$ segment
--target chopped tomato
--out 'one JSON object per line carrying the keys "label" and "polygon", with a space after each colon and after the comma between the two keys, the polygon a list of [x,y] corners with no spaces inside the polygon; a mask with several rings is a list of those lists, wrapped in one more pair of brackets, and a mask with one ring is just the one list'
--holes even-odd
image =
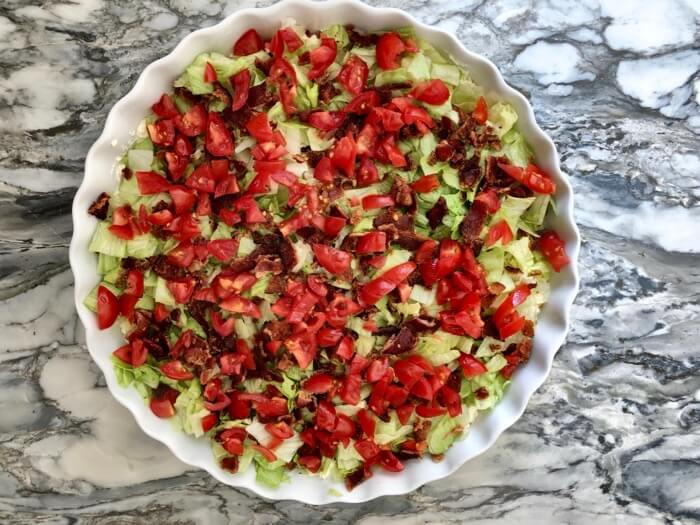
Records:
{"label": "chopped tomato", "polygon": [[383,252],[386,248],[386,233],[381,231],[376,232],[369,232],[363,235],[359,240],[354,253],[361,254],[365,254],[377,252]]}
{"label": "chopped tomato", "polygon": [[168,190],[175,206],[175,210],[178,215],[189,212],[191,211],[196,201],[196,197],[193,191],[183,186],[173,185]]}
{"label": "chopped tomato", "polygon": [[356,143],[357,145],[357,155],[373,155],[375,150],[378,134],[378,132],[375,126],[366,123],[363,127],[358,135]]}
{"label": "chopped tomato", "polygon": [[195,189],[201,192],[211,193],[215,191],[216,185],[216,181],[213,176],[210,163],[206,162],[199,165],[187,178],[185,182],[185,185],[190,188]]}
{"label": "chopped tomato", "polygon": [[449,99],[450,95],[449,90],[443,81],[439,79],[433,79],[419,84],[414,87],[411,93],[417,100],[433,105],[441,105]]}
{"label": "chopped tomato", "polygon": [[498,163],[498,167],[511,177],[530,189],[538,193],[546,194],[550,194],[554,193],[556,189],[556,185],[548,176],[543,173],[535,166],[531,164],[524,168],[517,167],[510,164]]}
{"label": "chopped tomato", "polygon": [[189,370],[185,368],[182,362],[178,360],[172,360],[164,363],[159,366],[160,370],[165,376],[169,378],[177,381],[186,380],[192,379],[194,376]]}
{"label": "chopped tomato", "polygon": [[171,98],[167,93],[161,94],[161,96],[158,102],[157,102],[151,106],[152,111],[158,116],[165,119],[170,119],[180,114]]}
{"label": "chopped tomato", "polygon": [[410,261],[395,266],[380,276],[363,285],[358,294],[359,303],[366,306],[373,305],[383,297],[395,289],[397,285],[406,279],[416,269],[416,264]]}
{"label": "chopped tomato", "polygon": [[177,303],[185,304],[189,302],[191,296],[194,289],[195,283],[194,279],[191,277],[187,277],[181,280],[167,282],[167,287],[175,299]]}
{"label": "chopped tomato", "polygon": [[482,96],[477,100],[475,108],[472,113],[472,118],[479,124],[485,124],[488,118],[488,105],[484,97]]}
{"label": "chopped tomato", "polygon": [[370,90],[359,94],[342,109],[347,113],[364,114],[369,113],[372,108],[378,106],[380,102],[379,96],[376,91]]}
{"label": "chopped tomato", "polygon": [[179,244],[167,254],[167,261],[172,264],[180,268],[186,268],[193,262],[195,257],[194,246],[188,241],[184,241]]}
{"label": "chopped tomato", "polygon": [[313,127],[322,131],[331,131],[338,128],[342,124],[345,119],[345,114],[340,111],[315,111],[308,116],[308,123]]}
{"label": "chopped tomato", "polygon": [[321,182],[326,183],[332,183],[334,178],[334,171],[333,167],[329,158],[324,156],[319,161],[314,169],[314,177]]}
{"label": "chopped tomato", "polygon": [[123,293],[137,297],[141,297],[143,293],[144,289],[144,279],[143,272],[137,269],[133,269],[128,271],[126,282],[126,286]]}
{"label": "chopped tomato", "polygon": [[242,34],[233,46],[233,54],[239,56],[249,55],[258,52],[264,48],[263,40],[262,39],[255,29],[251,28]]}
{"label": "chopped tomato", "polygon": [[191,137],[195,137],[202,134],[205,130],[207,122],[207,114],[206,110],[202,104],[196,104],[189,108],[185,114],[179,115],[174,119],[175,127],[184,135]]}
{"label": "chopped tomato", "polygon": [[426,175],[421,177],[411,184],[411,188],[418,193],[426,193],[431,192],[440,187],[440,183],[437,175]]}
{"label": "chopped tomato", "polygon": [[302,40],[296,32],[290,27],[284,27],[279,30],[278,33],[289,51],[293,52],[300,48],[303,44]]}
{"label": "chopped tomato", "polygon": [[234,97],[231,106],[231,111],[237,111],[245,106],[249,96],[251,76],[248,69],[244,69],[232,76],[231,83],[234,90]]}
{"label": "chopped tomato", "polygon": [[312,67],[307,76],[311,81],[322,76],[335,59],[337,51],[337,46],[336,41],[332,38],[322,37],[320,46],[310,52],[310,60]]}
{"label": "chopped tomato", "polygon": [[158,399],[154,398],[150,400],[149,406],[151,410],[157,417],[162,418],[169,418],[175,415],[175,410],[173,405],[171,401],[167,399]]}
{"label": "chopped tomato", "polygon": [[232,296],[223,300],[219,306],[223,309],[235,313],[251,317],[258,320],[261,316],[260,310],[256,304],[250,300],[239,296]]}
{"label": "chopped tomato", "polygon": [[99,329],[103,330],[110,327],[119,315],[119,303],[117,297],[109,289],[101,285],[98,287],[97,298],[97,324]]}
{"label": "chopped tomato", "polygon": [[380,37],[376,47],[376,57],[378,66],[384,70],[389,70],[398,68],[400,64],[398,60],[399,56],[406,50],[406,46],[399,36],[393,32],[389,32],[384,34]]}
{"label": "chopped tomato", "polygon": [[203,77],[204,82],[209,83],[213,83],[217,81],[217,74],[214,68],[211,63],[207,61],[205,65]]}
{"label": "chopped tomato", "polygon": [[336,355],[342,359],[346,361],[350,360],[354,352],[354,344],[353,339],[348,336],[344,336],[341,340],[336,350]]}
{"label": "chopped tomato", "polygon": [[381,107],[376,107],[371,110],[366,122],[371,125],[379,127],[385,131],[391,133],[397,131],[402,128],[404,124],[404,120],[400,112]]}
{"label": "chopped tomato", "polygon": [[216,311],[211,311],[211,320],[212,326],[217,333],[222,337],[226,337],[233,333],[234,328],[235,318],[231,317],[224,320],[220,313]]}
{"label": "chopped tomato", "polygon": [[510,243],[513,238],[513,234],[508,224],[505,220],[501,220],[490,227],[485,242],[486,246],[491,246],[500,240],[502,245],[504,246]]}
{"label": "chopped tomato", "polygon": [[218,239],[207,242],[207,248],[210,255],[221,261],[228,261],[236,255],[238,248],[238,239]]}
{"label": "chopped tomato", "polygon": [[131,340],[131,363],[133,367],[139,367],[145,363],[147,359],[148,355],[148,350],[141,339],[136,338]]}
{"label": "chopped tomato", "polygon": [[322,244],[314,244],[312,247],[314,254],[319,265],[329,272],[335,275],[344,273],[349,270],[352,257],[350,253]]}
{"label": "chopped tomato", "polygon": [[553,231],[547,231],[542,233],[538,242],[537,245],[539,249],[547,259],[556,272],[558,272],[565,266],[569,264],[570,260],[565,251],[565,243],[557,233]]}
{"label": "chopped tomato", "polygon": [[481,202],[485,205],[488,212],[492,214],[496,212],[500,209],[500,201],[497,194],[495,190],[489,189],[478,194],[475,199],[475,202]]}
{"label": "chopped tomato", "polygon": [[397,146],[393,135],[388,135],[381,141],[379,143],[377,147],[376,156],[378,160],[385,164],[390,164],[398,168],[406,167],[408,163],[406,159]]}
{"label": "chopped tomato", "polygon": [[267,114],[262,112],[255,115],[249,119],[245,126],[249,134],[259,142],[275,142],[275,136],[269,122]]}
{"label": "chopped tomato", "polygon": [[348,317],[361,311],[361,307],[356,303],[345,296],[338,294],[331,302],[326,309],[326,319],[329,325],[336,328],[342,328],[345,326]]}
{"label": "chopped tomato", "polygon": [[172,119],[161,119],[154,123],[147,126],[148,133],[153,143],[162,146],[170,146],[175,139],[175,125]]}
{"label": "chopped tomato", "polygon": [[459,358],[459,363],[462,369],[464,376],[468,378],[475,377],[485,373],[488,371],[486,367],[483,363],[473,356],[469,354],[462,353]]}
{"label": "chopped tomato", "polygon": [[261,445],[256,444],[252,444],[250,447],[260,453],[264,458],[267,462],[273,462],[277,460],[277,457],[273,451],[266,447]]}
{"label": "chopped tomato", "polygon": [[171,186],[170,182],[164,177],[157,173],[152,171],[136,171],[135,174],[140,193],[143,195],[149,195],[168,191]]}
{"label": "chopped tomato", "polygon": [[268,433],[279,439],[285,440],[291,437],[295,434],[293,430],[289,425],[289,424],[283,421],[275,423],[268,423],[264,426]]}
{"label": "chopped tomato", "polygon": [[395,203],[394,199],[389,195],[368,195],[362,198],[362,206],[364,210],[368,210],[389,207],[393,206]]}
{"label": "chopped tomato", "polygon": [[356,144],[352,135],[353,134],[349,134],[337,141],[329,157],[332,165],[345,173],[347,177],[352,177],[354,173],[356,154]]}
{"label": "chopped tomato", "polygon": [[208,119],[208,125],[206,137],[206,148],[208,152],[215,156],[222,157],[229,157],[233,152],[234,144],[232,136],[225,123],[220,113],[210,111]]}
{"label": "chopped tomato", "polygon": [[330,237],[336,237],[345,226],[347,221],[345,218],[341,217],[329,216],[331,217],[325,217],[324,223],[323,230],[326,235]]}
{"label": "chopped tomato", "polygon": [[358,186],[362,187],[367,186],[379,181],[379,174],[374,162],[367,157],[362,157],[357,172],[357,180]]}
{"label": "chopped tomato", "polygon": [[304,382],[302,386],[303,390],[316,394],[323,394],[328,392],[332,387],[334,383],[334,377],[326,373],[316,373]]}
{"label": "chopped tomato", "polygon": [[172,180],[177,180],[181,178],[185,171],[190,161],[189,157],[178,154],[173,152],[167,151],[165,155],[168,171]]}
{"label": "chopped tomato", "polygon": [[123,225],[122,226],[113,224],[108,227],[109,231],[115,236],[121,239],[126,240],[130,240],[134,238],[134,229],[131,224]]}
{"label": "chopped tomato", "polygon": [[460,264],[462,256],[462,251],[459,245],[456,241],[449,239],[443,239],[440,244],[439,256],[436,269],[436,277],[439,279],[448,275],[454,271]]}
{"label": "chopped tomato", "polygon": [[314,339],[313,334],[306,333],[302,334],[297,334],[285,340],[284,345],[292,354],[295,358],[300,368],[304,369],[310,365],[316,356],[317,350],[317,346]]}
{"label": "chopped tomato", "polygon": [[379,454],[379,459],[378,464],[385,470],[389,472],[401,472],[404,468],[403,464],[399,460],[390,450],[382,450]]}
{"label": "chopped tomato", "polygon": [[367,65],[361,58],[356,55],[351,55],[346,61],[337,77],[337,79],[345,89],[353,95],[359,95],[363,90],[366,84],[369,73],[369,69]]}
{"label": "chopped tomato", "polygon": [[125,344],[112,352],[113,355],[126,364],[131,364],[131,348],[130,344]]}

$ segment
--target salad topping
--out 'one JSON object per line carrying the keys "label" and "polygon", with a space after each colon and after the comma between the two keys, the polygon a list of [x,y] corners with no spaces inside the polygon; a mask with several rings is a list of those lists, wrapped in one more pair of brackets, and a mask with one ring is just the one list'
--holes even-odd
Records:
{"label": "salad topping", "polygon": [[100,220],[89,249],[97,253],[101,282],[84,301],[96,314],[100,330],[118,323],[127,341],[112,358],[121,385],[132,385],[146,398],[155,416],[172,419],[185,433],[208,436],[221,467],[235,473],[254,464],[259,482],[274,486],[287,479],[288,468],[344,479],[349,489],[371,475],[373,467],[399,473],[408,459],[428,454],[439,458],[479,414],[497,403],[515,370],[529,359],[536,317],[548,294],[549,275],[569,263],[562,241],[554,231],[542,231],[556,185],[533,161],[527,142],[516,128],[517,114],[509,104],[494,100],[443,52],[403,28],[374,35],[337,25],[315,33],[289,21],[267,41],[251,28],[234,43],[231,57],[212,52],[199,55],[154,106],[120,165],[120,185],[112,195],[101,194],[88,211]]}

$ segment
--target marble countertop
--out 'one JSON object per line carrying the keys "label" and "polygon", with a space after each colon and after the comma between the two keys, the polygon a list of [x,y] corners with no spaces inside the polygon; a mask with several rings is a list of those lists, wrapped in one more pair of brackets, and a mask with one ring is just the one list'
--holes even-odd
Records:
{"label": "marble countertop", "polygon": [[84,347],[84,335],[74,310],[67,248],[71,234],[70,204],[82,176],[85,153],[100,131],[108,109],[132,86],[143,66],[170,51],[183,36],[253,2],[197,0],[110,1],[106,0],[4,0],[0,6],[0,447],[0,523],[22,524],[223,523],[513,523],[633,524],[700,523],[700,216],[700,3],[696,0],[537,0],[458,1],[396,0],[372,3],[402,7],[421,20],[453,32],[470,48],[494,60],[510,83],[530,96],[540,124],[554,138],[576,193],[576,214],[584,239],[581,263],[582,289],[576,301],[568,343],[559,352],[549,379],[533,398],[524,416],[488,451],[451,476],[405,496],[381,498],[366,504],[315,508],[292,502],[270,502],[220,484],[202,472],[188,468],[137,428],[131,416],[112,399]]}

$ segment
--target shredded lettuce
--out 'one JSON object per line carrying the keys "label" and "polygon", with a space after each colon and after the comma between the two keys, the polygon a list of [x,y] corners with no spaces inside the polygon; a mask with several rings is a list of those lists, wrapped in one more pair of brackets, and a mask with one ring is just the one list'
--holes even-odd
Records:
{"label": "shredded lettuce", "polygon": [[396,446],[405,440],[409,434],[413,433],[413,426],[409,424],[405,425],[401,424],[395,411],[391,411],[389,421],[386,422],[380,419],[376,419],[375,436],[375,442],[379,445],[387,445]]}

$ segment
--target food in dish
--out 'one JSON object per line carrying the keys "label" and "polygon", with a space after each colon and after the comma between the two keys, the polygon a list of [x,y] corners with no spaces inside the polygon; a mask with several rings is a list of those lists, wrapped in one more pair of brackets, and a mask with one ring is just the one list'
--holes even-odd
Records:
{"label": "food in dish", "polygon": [[399,473],[407,459],[429,455],[439,458],[481,412],[497,403],[516,368],[528,360],[537,316],[548,295],[550,274],[569,263],[560,237],[542,227],[556,188],[554,182],[533,163],[531,151],[516,127],[517,113],[509,104],[493,99],[446,55],[405,28],[370,35],[339,25],[314,33],[289,21],[266,42],[251,28],[234,43],[231,55],[201,53],[156,103],[118,167],[117,191],[99,196],[89,210],[99,221],[89,249],[97,254],[101,281],[85,300],[102,330],[118,323],[127,340],[112,356],[118,381],[141,392],[156,416],[169,419],[189,435],[208,436],[221,467],[235,473],[254,466],[258,481],[274,487],[285,480],[290,467],[310,474],[343,478],[349,489],[371,475],[373,467]]}

